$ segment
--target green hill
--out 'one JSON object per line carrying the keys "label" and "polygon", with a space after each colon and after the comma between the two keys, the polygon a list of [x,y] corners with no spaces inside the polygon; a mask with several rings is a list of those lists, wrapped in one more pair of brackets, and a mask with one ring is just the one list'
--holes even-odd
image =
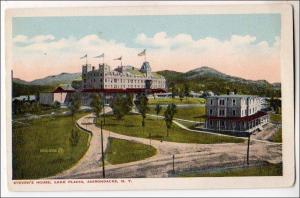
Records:
{"label": "green hill", "polygon": [[248,80],[241,78],[228,75],[206,66],[183,73],[167,70],[157,72],[165,77],[167,81],[167,86],[170,87],[170,85],[174,83],[177,87],[183,84],[188,84],[191,90],[198,92],[201,91],[212,91],[218,94],[226,94],[228,90],[233,91],[235,88],[239,94],[247,94],[263,96],[273,96],[280,97],[281,94],[280,83],[276,83],[272,84],[264,80],[258,80],[256,81],[252,80]]}

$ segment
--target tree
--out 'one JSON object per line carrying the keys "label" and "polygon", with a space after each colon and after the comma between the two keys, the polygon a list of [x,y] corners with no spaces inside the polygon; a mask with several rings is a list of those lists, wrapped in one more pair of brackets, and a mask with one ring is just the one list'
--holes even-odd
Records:
{"label": "tree", "polygon": [[81,99],[79,94],[75,93],[71,96],[70,102],[68,107],[71,113],[72,118],[72,122],[74,122],[74,115],[79,111],[81,104]]}
{"label": "tree", "polygon": [[189,98],[190,93],[190,89],[189,84],[185,83],[184,86],[184,92],[183,90],[184,94],[185,98],[186,96],[186,101],[188,96]]}
{"label": "tree", "polygon": [[182,102],[183,99],[185,95],[184,90],[183,88],[179,88],[178,91],[178,95],[181,102]]}
{"label": "tree", "polygon": [[139,101],[137,107],[138,110],[142,117],[142,127],[145,127],[145,121],[146,115],[149,110],[148,103],[148,99],[145,94],[142,94],[139,99]]}
{"label": "tree", "polygon": [[73,147],[77,145],[79,141],[79,134],[77,129],[73,127],[71,132],[71,136],[70,136],[69,140],[71,144],[72,147],[73,145]]}
{"label": "tree", "polygon": [[124,105],[125,107],[125,114],[127,114],[132,110],[133,104],[133,95],[131,94],[127,94],[125,98],[125,102],[124,100],[125,104]]}
{"label": "tree", "polygon": [[167,107],[166,111],[164,113],[165,121],[167,129],[167,138],[169,135],[169,129],[171,128],[173,121],[174,116],[177,111],[176,109],[176,105],[172,103],[173,104],[169,104]]}
{"label": "tree", "polygon": [[34,102],[30,105],[32,105],[32,112],[37,114],[38,113],[42,112],[41,111],[41,107],[39,103],[38,102]]}
{"label": "tree", "polygon": [[177,90],[174,82],[171,82],[170,85],[171,92],[172,94],[172,98],[175,98],[176,94],[177,94]]}
{"label": "tree", "polygon": [[120,120],[127,114],[132,110],[133,103],[132,100],[132,95],[126,95],[124,98],[124,95],[118,94],[113,98],[111,105],[110,105],[113,111],[113,113],[116,118],[116,119]]}
{"label": "tree", "polygon": [[268,101],[270,106],[275,112],[277,114],[281,113],[280,112],[281,106],[281,100],[276,98],[271,97]]}
{"label": "tree", "polygon": [[79,111],[81,104],[81,99],[79,94],[73,93],[75,94],[71,96],[70,102],[68,107],[71,113],[72,119],[72,128],[71,135],[69,139],[72,146],[76,146],[79,141],[79,137],[78,130],[74,129],[74,115]]}
{"label": "tree", "polygon": [[93,95],[92,96],[92,100],[90,106],[92,107],[94,114],[95,112],[96,118],[97,120],[100,116],[100,114],[103,108],[103,101],[102,103],[101,98],[99,94],[95,94]]}
{"label": "tree", "polygon": [[158,116],[161,110],[162,110],[162,106],[161,108],[160,104],[156,104],[155,110],[157,115],[157,119],[158,117]]}
{"label": "tree", "polygon": [[54,110],[55,109],[59,109],[61,105],[60,102],[56,101],[55,101],[53,105]]}

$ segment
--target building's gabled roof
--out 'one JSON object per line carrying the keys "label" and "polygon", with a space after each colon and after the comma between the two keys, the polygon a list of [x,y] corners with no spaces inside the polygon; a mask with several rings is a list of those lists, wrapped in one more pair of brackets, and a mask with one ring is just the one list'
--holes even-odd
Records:
{"label": "building's gabled roof", "polygon": [[132,67],[132,69],[127,69],[126,71],[130,74],[136,76],[145,76],[145,74],[141,72],[136,68]]}
{"label": "building's gabled roof", "polygon": [[54,93],[70,92],[75,92],[75,89],[69,84],[62,84],[58,86],[53,92]]}

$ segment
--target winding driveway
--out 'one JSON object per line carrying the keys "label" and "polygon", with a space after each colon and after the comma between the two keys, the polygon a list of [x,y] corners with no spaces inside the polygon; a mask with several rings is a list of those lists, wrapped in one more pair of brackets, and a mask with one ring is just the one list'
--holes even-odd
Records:
{"label": "winding driveway", "polygon": [[[173,154],[175,157],[175,170],[178,171],[196,169],[203,169],[215,167],[234,166],[245,166],[247,145],[246,141],[242,143],[205,144],[195,144],[179,143],[154,140],[151,140],[151,145],[157,149],[157,153],[155,156],[139,161],[122,164],[112,165],[106,165],[106,177],[111,178],[148,177],[168,177],[172,171],[173,165]],[[102,177],[101,157],[101,142],[100,129],[92,122],[93,118],[92,113],[79,119],[76,123],[79,127],[88,131],[92,134],[89,149],[79,162],[72,168],[49,178],[64,179],[89,179]],[[264,141],[255,141],[251,141],[250,154],[250,162],[255,163],[265,161],[272,163],[278,163],[282,161],[282,149],[281,144],[276,144]],[[110,137],[132,141],[148,145],[150,144],[150,140],[145,138],[133,137],[119,134],[105,130],[103,130],[104,151],[107,147],[108,139]],[[106,111],[108,113],[109,107]]]}

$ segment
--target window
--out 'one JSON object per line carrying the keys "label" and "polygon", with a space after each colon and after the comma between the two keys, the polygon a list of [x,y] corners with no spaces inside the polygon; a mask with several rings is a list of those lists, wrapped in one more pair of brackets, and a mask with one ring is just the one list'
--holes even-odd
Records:
{"label": "window", "polygon": [[210,126],[213,126],[213,121],[211,119],[209,122]]}
{"label": "window", "polygon": [[220,106],[221,105],[225,105],[225,103],[224,99],[223,99],[219,101]]}
{"label": "window", "polygon": [[211,98],[210,102],[211,106],[213,104],[213,100]]}
{"label": "window", "polygon": [[213,114],[213,110],[211,108],[209,111],[209,115],[212,115]]}
{"label": "window", "polygon": [[232,102],[233,102],[233,105],[236,105],[236,100],[234,98]]}
{"label": "window", "polygon": [[222,128],[223,127],[224,127],[225,124],[224,121],[221,121],[220,123]]}
{"label": "window", "polygon": [[225,110],[219,110],[219,114],[220,116],[224,116],[225,114]]}
{"label": "window", "polygon": [[234,116],[236,115],[236,111],[234,109],[232,112],[233,117]]}

